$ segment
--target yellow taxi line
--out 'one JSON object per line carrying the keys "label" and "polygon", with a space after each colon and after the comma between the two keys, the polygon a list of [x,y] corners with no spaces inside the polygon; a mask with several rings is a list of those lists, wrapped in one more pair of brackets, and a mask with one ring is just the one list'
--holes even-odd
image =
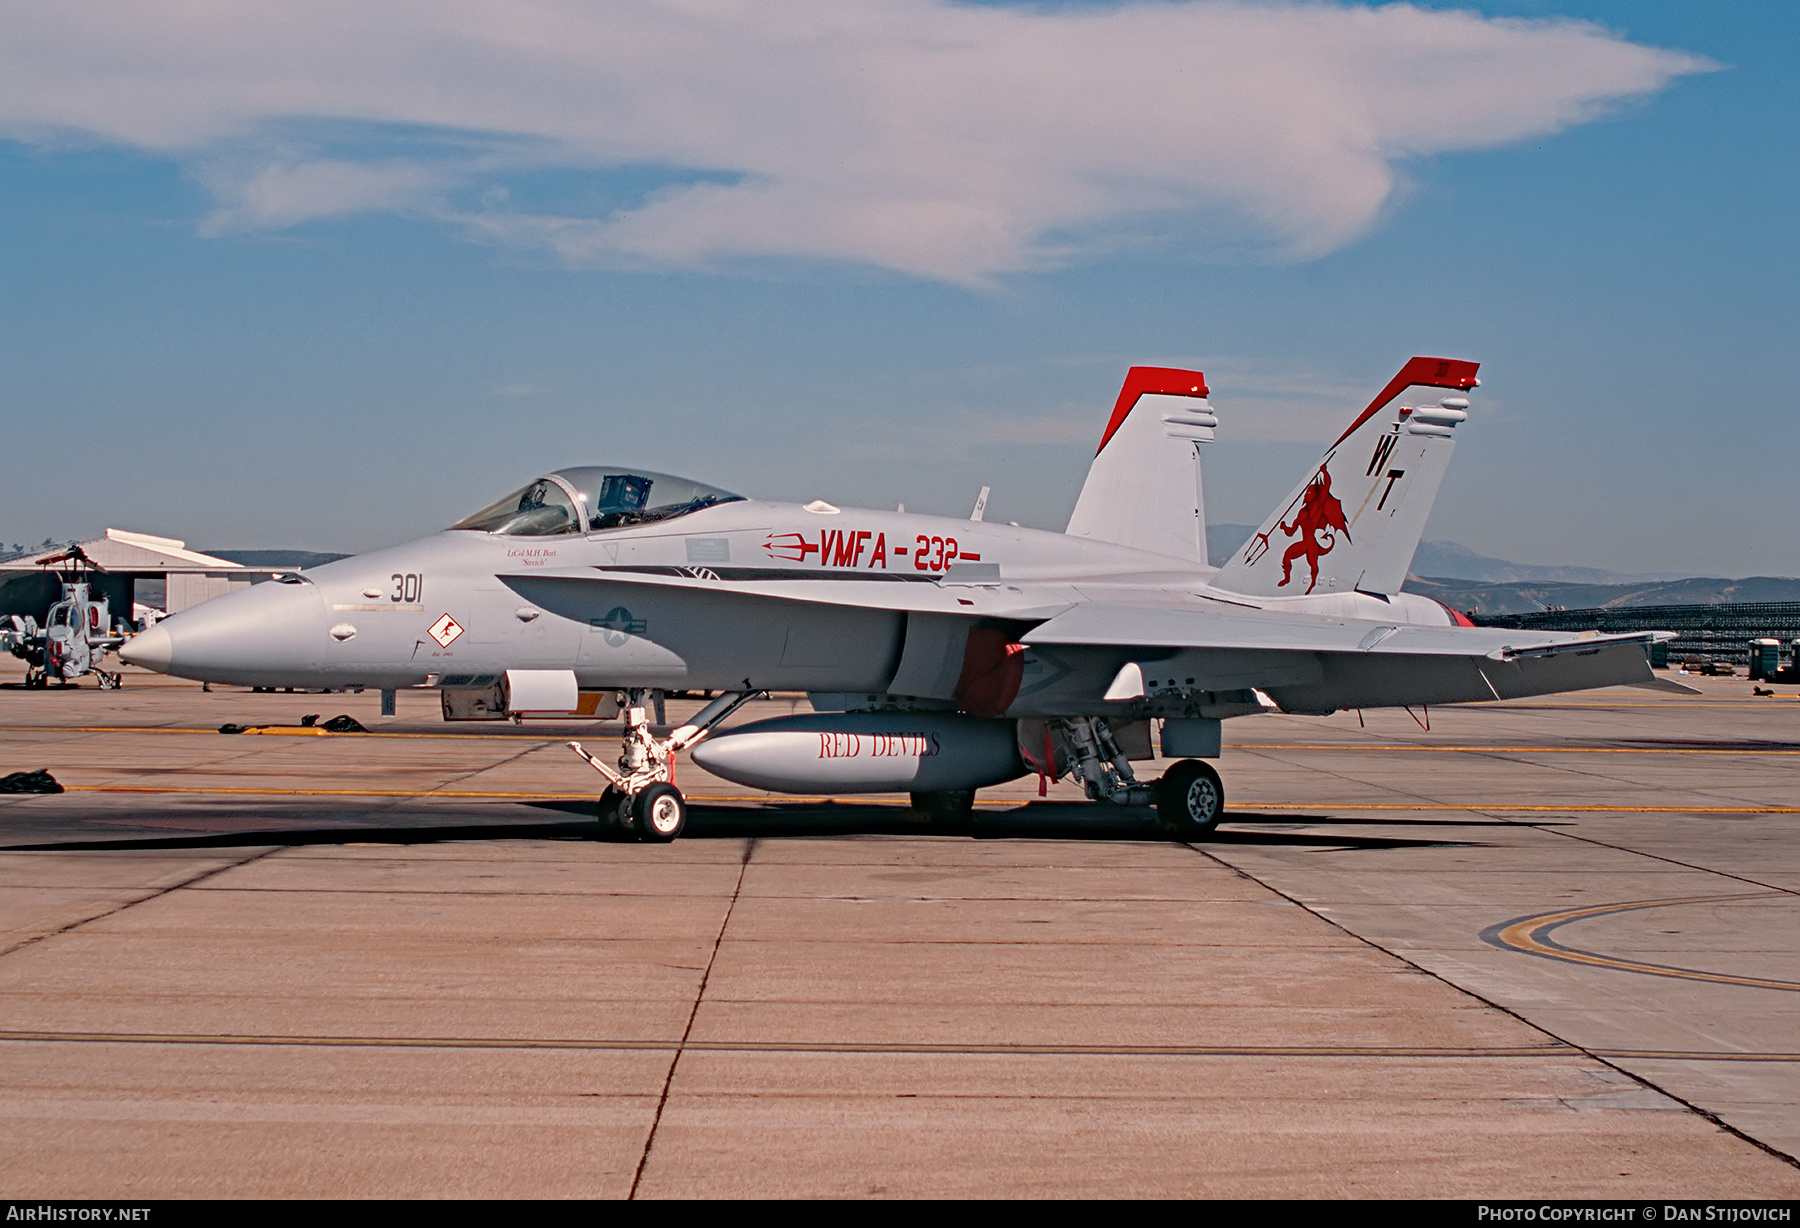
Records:
{"label": "yellow taxi line", "polygon": [[1188,1056],[1435,1058],[1531,1058],[1580,1056],[1580,1049],[1561,1043],[1520,1046],[1442,1046],[1147,1044],[1085,1044],[866,1042],[818,1040],[796,1041],[576,1038],[443,1037],[324,1035],[62,1032],[42,1030],[0,1030],[0,1042],[326,1047],[620,1050],[803,1053],[865,1053],[1022,1055]]}
{"label": "yellow taxi line", "polygon": [[[358,732],[339,733],[315,727],[285,726],[272,728],[245,728],[237,735],[359,737],[406,739],[439,739],[528,741],[536,737],[549,741],[563,741],[564,734],[550,732],[501,734],[470,732],[427,733],[373,730]],[[221,736],[218,727],[96,726],[0,725],[0,732],[149,733]]]}
{"label": "yellow taxi line", "polygon": [[1629,1060],[1800,1062],[1800,1052],[1603,1049],[1583,1050],[1563,1043],[1511,1046],[1237,1045],[1217,1044],[1048,1044],[795,1041],[645,1039],[561,1037],[392,1036],[201,1033],[94,1032],[37,1030],[0,1030],[0,1043],[72,1043],[276,1047],[515,1049],[650,1051],[885,1053],[953,1055],[1231,1057],[1460,1059],[1578,1057],[1585,1052],[1601,1058]]}
{"label": "yellow taxi line", "polygon": [[[1800,807],[1765,806],[1706,807],[1701,806],[1575,805],[1527,805],[1503,803],[1490,804],[1477,802],[1457,803],[1286,803],[1237,802],[1246,810],[1323,811],[1338,810],[1385,811],[1468,811],[1518,813],[1662,813],[1685,814],[1777,814],[1800,813]],[[1225,817],[1228,822],[1232,816],[1228,809]]]}
{"label": "yellow taxi line", "polygon": [[1562,945],[1549,937],[1554,930],[1577,921],[1648,909],[1698,904],[1781,898],[1794,899],[1790,893],[1778,891],[1694,896],[1626,902],[1556,911],[1518,919],[1483,932],[1482,937],[1497,946],[1560,961],[1675,979],[1795,992],[1800,992],[1800,982],[1724,974],[1615,957]]}
{"label": "yellow taxi line", "polygon": [[[1416,753],[1602,754],[1800,756],[1800,749],[1520,746],[1293,743],[1225,743],[1227,750],[1314,751],[1369,753]],[[414,732],[367,730],[360,732],[338,733],[314,727],[285,726],[270,728],[244,728],[238,736],[366,737],[370,738],[529,741],[564,741],[567,730],[494,734],[474,732]],[[221,736],[216,728],[137,726],[88,726],[0,725],[0,732],[136,733]],[[613,731],[600,729],[602,736]]]}
{"label": "yellow taxi line", "polygon": [[[1777,814],[1800,813],[1800,806],[1731,806],[1526,805],[1502,803],[1332,803],[1267,803],[1254,801],[1238,803],[1246,811],[1467,811],[1520,813],[1624,813]],[[597,796],[597,791],[584,792],[296,788],[202,786],[66,785],[65,792],[145,794],[205,794],[209,795],[387,797],[544,801],[587,801]],[[802,805],[834,803],[907,807],[909,802],[883,795],[794,795],[772,794],[742,795],[690,794],[688,800],[695,803],[744,802]],[[992,808],[1023,806],[1035,798],[982,798],[975,805]],[[1226,822],[1234,817],[1227,811]]]}
{"label": "yellow taxi line", "polygon": [[[194,786],[65,785],[64,792],[144,794],[191,794],[261,796],[316,796],[434,798],[534,801],[594,801],[600,789],[583,792],[443,790],[296,788],[288,789],[260,787]],[[688,795],[692,803],[749,802],[799,805],[854,802],[859,805],[876,805],[909,808],[911,802],[892,797],[859,795],[853,797],[767,794],[749,795],[704,795]],[[1016,806],[1016,801],[996,799],[977,799],[976,806],[991,807]]]}
{"label": "yellow taxi line", "polygon": [[1440,745],[1288,744],[1246,744],[1226,743],[1226,749],[1253,750],[1338,751],[1407,753],[1414,752],[1588,754],[1715,755],[1800,755],[1800,749],[1778,749],[1595,747]]}

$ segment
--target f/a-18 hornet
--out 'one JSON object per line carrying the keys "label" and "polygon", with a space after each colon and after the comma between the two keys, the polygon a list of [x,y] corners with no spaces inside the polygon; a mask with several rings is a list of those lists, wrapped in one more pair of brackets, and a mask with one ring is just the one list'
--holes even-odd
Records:
{"label": "f/a-18 hornet", "polygon": [[[1129,371],[1064,534],[962,518],[759,501],[681,477],[603,464],[549,472],[432,537],[294,573],[190,608],[134,638],[120,654],[128,662],[188,678],[247,686],[442,688],[445,715],[573,712],[622,700],[622,752],[610,763],[571,743],[606,780],[600,817],[656,842],[681,833],[687,804],[671,779],[678,750],[718,776],[755,788],[812,793],[909,792],[916,807],[948,820],[968,816],[975,790],[1029,774],[1077,777],[1091,799],[1156,808],[1163,823],[1189,839],[1211,830],[1222,815],[1225,791],[1214,768],[1224,719],[1274,710],[1291,713],[1488,701],[1620,684],[1660,687],[1647,658],[1652,635],[1576,635],[1484,628],[1402,585],[1477,383],[1474,362],[1414,357],[1328,447],[1321,460],[1222,568],[1208,565],[1198,449],[1218,426],[1201,372],[1142,366]],[[720,723],[760,692],[808,691],[815,712],[724,729]],[[720,692],[689,721],[661,736],[650,718],[668,690]],[[1151,759],[1151,721],[1161,721],[1161,755],[1176,760],[1155,782],[1140,782],[1131,764]]]}

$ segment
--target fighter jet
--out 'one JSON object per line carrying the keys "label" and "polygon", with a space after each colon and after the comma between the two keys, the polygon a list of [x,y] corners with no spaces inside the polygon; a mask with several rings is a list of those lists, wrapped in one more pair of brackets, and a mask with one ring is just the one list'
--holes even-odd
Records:
{"label": "fighter jet", "polygon": [[[446,716],[594,712],[603,699],[623,709],[621,750],[611,761],[570,742],[605,780],[599,818],[653,842],[680,835],[688,808],[672,777],[678,750],[720,777],[757,788],[806,793],[900,792],[944,822],[967,822],[976,790],[1033,773],[1044,783],[1070,773],[1093,800],[1149,807],[1180,837],[1201,838],[1220,821],[1226,793],[1216,770],[1222,720],[1269,711],[1300,713],[1489,701],[1620,684],[1661,687],[1648,666],[1650,635],[1578,635],[1484,628],[1401,587],[1478,381],[1474,362],[1414,357],[1362,410],[1238,553],[1217,569],[1207,559],[1199,453],[1219,425],[1202,372],[1138,366],[1128,371],[1065,533],[968,520],[891,511],[757,501],[701,482],[630,467],[593,464],[546,473],[431,537],[292,574],[189,608],[134,638],[120,654],[130,663],[194,679],[239,685],[441,689]],[[747,700],[772,690],[808,692],[814,712],[729,728],[721,724]],[[673,731],[650,721],[668,691],[718,695]],[[1156,781],[1141,781],[1132,764],[1150,761],[1152,721],[1169,766]]]}

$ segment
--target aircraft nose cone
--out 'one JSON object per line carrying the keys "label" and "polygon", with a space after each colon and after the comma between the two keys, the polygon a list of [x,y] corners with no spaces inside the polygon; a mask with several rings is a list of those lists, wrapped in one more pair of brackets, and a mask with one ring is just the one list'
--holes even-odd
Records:
{"label": "aircraft nose cone", "polygon": [[154,626],[135,636],[120,648],[118,654],[121,660],[129,664],[165,673],[173,655],[173,639],[162,626]]}
{"label": "aircraft nose cone", "polygon": [[123,660],[176,676],[214,683],[245,685],[316,685],[322,646],[334,642],[324,633],[325,609],[314,585],[268,582],[210,599],[173,615],[128,643],[120,654]]}

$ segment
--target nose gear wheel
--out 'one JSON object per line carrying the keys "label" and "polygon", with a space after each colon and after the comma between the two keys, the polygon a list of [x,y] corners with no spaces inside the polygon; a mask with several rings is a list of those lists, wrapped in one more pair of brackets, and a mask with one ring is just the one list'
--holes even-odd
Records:
{"label": "nose gear wheel", "polygon": [[669,842],[679,837],[685,825],[687,802],[673,782],[676,753],[697,743],[740,707],[763,692],[756,691],[726,692],[663,740],[653,736],[645,704],[652,704],[660,717],[664,702],[661,693],[634,688],[626,692],[622,746],[615,770],[574,741],[567,744],[609,782],[597,806],[597,816],[603,828],[618,826],[649,842]]}
{"label": "nose gear wheel", "polygon": [[630,804],[636,830],[640,839],[649,842],[671,842],[680,835],[685,825],[687,806],[682,794],[672,785],[657,782],[633,797]]}

